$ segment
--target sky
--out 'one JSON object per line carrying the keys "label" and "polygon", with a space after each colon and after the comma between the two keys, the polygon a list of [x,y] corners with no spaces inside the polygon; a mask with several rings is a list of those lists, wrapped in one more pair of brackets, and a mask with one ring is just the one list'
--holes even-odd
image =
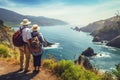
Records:
{"label": "sky", "polygon": [[74,25],[86,25],[95,21],[106,19],[111,17],[115,16],[115,12],[116,14],[118,10],[120,13],[120,0],[0,0],[0,8],[3,8],[11,10],[24,15],[41,16],[43,16],[51,18],[59,19],[67,22]]}

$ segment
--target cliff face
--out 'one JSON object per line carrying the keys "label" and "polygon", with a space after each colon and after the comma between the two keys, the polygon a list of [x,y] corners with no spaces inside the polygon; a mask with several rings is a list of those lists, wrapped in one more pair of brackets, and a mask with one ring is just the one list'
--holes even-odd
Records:
{"label": "cliff face", "polygon": [[81,27],[81,31],[88,32],[92,32],[102,27],[103,27],[105,21],[103,20],[99,21],[96,22],[92,23],[91,23],[86,26],[82,28]]}
{"label": "cliff face", "polygon": [[4,26],[3,22],[4,21],[0,20],[0,43],[5,44],[6,44],[10,47],[14,46],[13,45],[12,42],[12,38],[11,38],[14,32],[14,30],[13,30],[9,27]]}
{"label": "cliff face", "polygon": [[109,41],[118,36],[119,34],[120,36],[120,21],[116,22],[115,22],[109,26],[104,27],[100,29],[95,32],[93,32],[90,34],[94,36],[94,40],[97,36],[100,40],[97,41],[100,41],[105,40]]}
{"label": "cliff face", "polygon": [[107,46],[110,46],[120,48],[120,35],[116,37],[107,43]]}

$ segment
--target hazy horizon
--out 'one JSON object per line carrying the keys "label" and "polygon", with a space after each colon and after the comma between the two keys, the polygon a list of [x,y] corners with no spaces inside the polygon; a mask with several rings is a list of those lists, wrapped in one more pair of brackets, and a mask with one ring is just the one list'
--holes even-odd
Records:
{"label": "hazy horizon", "polygon": [[3,8],[11,10],[24,15],[41,16],[43,16],[51,18],[59,19],[67,22],[71,24],[78,25],[86,25],[92,22],[104,19],[109,18],[116,15],[114,14],[118,11],[116,10],[120,11],[120,6],[119,8],[120,2],[119,0],[83,0],[74,0],[76,1],[70,0],[0,0],[0,7]]}

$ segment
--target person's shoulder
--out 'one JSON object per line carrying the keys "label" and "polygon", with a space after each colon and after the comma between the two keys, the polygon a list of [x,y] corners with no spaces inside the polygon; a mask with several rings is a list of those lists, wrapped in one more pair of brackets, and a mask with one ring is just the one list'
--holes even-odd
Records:
{"label": "person's shoulder", "polygon": [[42,34],[40,31],[39,34]]}
{"label": "person's shoulder", "polygon": [[40,35],[42,36],[42,33],[40,31],[39,34]]}

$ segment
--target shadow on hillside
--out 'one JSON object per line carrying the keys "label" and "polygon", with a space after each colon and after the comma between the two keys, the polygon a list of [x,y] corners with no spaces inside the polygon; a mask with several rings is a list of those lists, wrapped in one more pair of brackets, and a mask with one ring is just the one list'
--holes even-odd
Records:
{"label": "shadow on hillside", "polygon": [[0,80],[31,80],[31,79],[35,77],[33,76],[35,76],[39,73],[32,73],[34,72],[26,73],[26,74],[22,72],[22,73],[17,72],[15,71],[16,72],[11,72],[7,74],[1,75],[0,76]]}

